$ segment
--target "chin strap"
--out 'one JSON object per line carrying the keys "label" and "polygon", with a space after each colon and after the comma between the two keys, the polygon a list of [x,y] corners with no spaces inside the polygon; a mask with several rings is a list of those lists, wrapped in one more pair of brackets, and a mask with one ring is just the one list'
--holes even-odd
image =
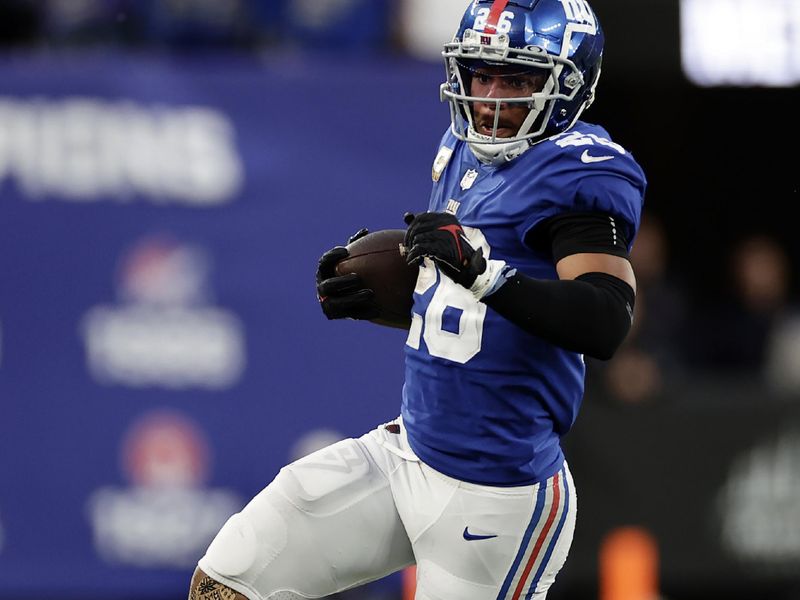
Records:
{"label": "chin strap", "polygon": [[497,166],[514,160],[527,150],[530,146],[527,140],[521,140],[498,143],[490,143],[491,137],[480,134],[470,127],[467,132],[467,141],[470,148],[473,153],[482,163],[493,166]]}

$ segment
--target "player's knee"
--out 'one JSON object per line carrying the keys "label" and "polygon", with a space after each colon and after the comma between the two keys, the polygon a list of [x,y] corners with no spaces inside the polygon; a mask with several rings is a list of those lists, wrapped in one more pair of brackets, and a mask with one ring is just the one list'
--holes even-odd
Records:
{"label": "player's knee", "polygon": [[199,568],[196,568],[191,581],[189,595],[189,600],[248,600],[245,596],[231,589],[227,586],[211,578]]}

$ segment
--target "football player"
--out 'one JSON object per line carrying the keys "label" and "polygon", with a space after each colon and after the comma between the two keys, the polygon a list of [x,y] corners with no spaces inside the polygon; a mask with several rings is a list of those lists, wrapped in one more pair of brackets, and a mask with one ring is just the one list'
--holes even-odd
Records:
{"label": "football player", "polygon": [[[406,259],[420,268],[405,351],[406,366],[400,417],[356,439],[344,440],[283,468],[274,481],[224,526],[195,570],[190,597],[271,600],[325,597],[376,579],[411,564],[417,564],[416,600],[543,599],[566,559],[575,527],[576,491],[560,442],[574,423],[584,391],[584,355],[609,359],[630,329],[636,284],[628,256],[638,226],[647,181],[638,163],[601,127],[579,119],[592,102],[601,69],[604,36],[596,16],[585,0],[474,0],[468,7],[453,41],[443,47],[447,77],[440,94],[450,105],[451,120],[433,164],[433,187],[427,212],[406,215]],[[355,276],[336,276],[334,266],[348,251],[338,246],[321,257],[316,280],[322,309],[328,318],[370,319],[378,314],[372,294]]]}

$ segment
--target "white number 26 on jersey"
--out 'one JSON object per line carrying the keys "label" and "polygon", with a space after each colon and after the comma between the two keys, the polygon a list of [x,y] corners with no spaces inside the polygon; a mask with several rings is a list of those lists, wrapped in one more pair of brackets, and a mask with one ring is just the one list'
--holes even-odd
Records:
{"label": "white number 26 on jersey", "polygon": [[[415,294],[423,295],[436,285],[436,289],[423,315],[414,312],[406,344],[416,350],[420,349],[420,339],[424,340],[430,355],[463,364],[476,355],[481,349],[484,322],[487,308],[485,304],[476,301],[470,292],[439,271],[432,260],[426,258],[424,265],[420,267],[420,271],[415,290]],[[483,247],[485,257],[489,257],[489,247],[482,233],[476,229],[464,226],[464,230],[474,247]]]}

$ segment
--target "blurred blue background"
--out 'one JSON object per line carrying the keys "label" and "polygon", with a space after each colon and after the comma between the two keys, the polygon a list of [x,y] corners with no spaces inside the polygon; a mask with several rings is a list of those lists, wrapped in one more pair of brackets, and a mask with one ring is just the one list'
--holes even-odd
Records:
{"label": "blurred blue background", "polygon": [[[312,278],[319,255],[360,228],[401,228],[403,212],[426,207],[434,152],[450,117],[437,97],[443,69],[437,52],[455,28],[466,2],[446,0],[3,0],[0,4],[0,537],[0,600],[183,599],[195,562],[222,523],[273,478],[283,464],[331,441],[359,434],[398,414],[404,333],[363,323],[326,321],[318,307]],[[683,75],[679,3],[670,1],[595,0],[608,40],[598,99],[584,119],[602,124],[639,159],[650,179],[644,222],[632,256],[640,285],[634,329],[614,360],[590,361],[584,410],[564,442],[581,498],[581,514],[571,557],[548,597],[557,600],[653,600],[618,595],[603,557],[614,532],[631,526],[647,533],[657,549],[659,597],[672,600],[718,597],[800,599],[800,341],[796,269],[800,249],[792,210],[798,199],[798,87],[700,87]],[[341,596],[354,599],[400,599],[404,591],[400,574]]]}

